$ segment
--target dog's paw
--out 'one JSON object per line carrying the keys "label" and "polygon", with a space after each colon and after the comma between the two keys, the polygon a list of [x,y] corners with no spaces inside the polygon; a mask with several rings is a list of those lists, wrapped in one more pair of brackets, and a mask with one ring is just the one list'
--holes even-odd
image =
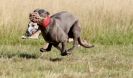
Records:
{"label": "dog's paw", "polygon": [[61,56],[65,56],[68,55],[67,52],[63,52],[62,54],[61,52]]}
{"label": "dog's paw", "polygon": [[42,48],[40,48],[40,52],[46,52],[46,49]]}
{"label": "dog's paw", "polygon": [[71,52],[66,51],[62,53],[61,52],[61,56],[66,56],[71,54]]}

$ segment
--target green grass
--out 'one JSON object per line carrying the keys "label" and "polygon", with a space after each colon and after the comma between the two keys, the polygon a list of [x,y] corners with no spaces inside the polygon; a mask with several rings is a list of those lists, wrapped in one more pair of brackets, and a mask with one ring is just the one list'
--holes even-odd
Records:
{"label": "green grass", "polygon": [[133,52],[132,54],[133,49],[133,45],[108,45],[96,45],[96,47],[94,48],[89,49],[85,49],[81,47],[73,51],[72,55],[71,55],[64,57],[60,56],[60,55],[59,51],[54,48],[53,48],[51,52],[42,54],[39,51],[40,45],[36,46],[28,45],[1,45],[0,48],[0,77],[3,78],[110,78],[132,78],[133,76]]}

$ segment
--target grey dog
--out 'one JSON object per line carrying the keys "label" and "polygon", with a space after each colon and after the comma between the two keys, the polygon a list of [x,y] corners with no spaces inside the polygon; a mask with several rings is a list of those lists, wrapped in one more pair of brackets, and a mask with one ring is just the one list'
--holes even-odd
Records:
{"label": "grey dog", "polygon": [[[82,41],[80,36],[81,30],[78,18],[77,18],[73,15],[70,13],[65,11],[61,12],[59,12],[51,16],[48,15],[50,15],[49,12],[43,9],[37,9],[35,10],[31,13],[30,13],[29,17],[30,21],[31,21],[38,24],[42,34],[43,38],[49,43],[47,48],[46,49],[42,48],[39,50],[42,52],[46,51],[50,51],[52,47],[53,46],[60,50],[61,51],[61,55],[64,56],[70,53],[71,53],[72,50],[79,44],[84,47],[86,48],[90,48],[95,46],[93,45],[84,44],[84,42]],[[73,47],[69,48],[71,49],[66,49],[66,44],[69,38],[73,38],[74,42],[73,40]]]}

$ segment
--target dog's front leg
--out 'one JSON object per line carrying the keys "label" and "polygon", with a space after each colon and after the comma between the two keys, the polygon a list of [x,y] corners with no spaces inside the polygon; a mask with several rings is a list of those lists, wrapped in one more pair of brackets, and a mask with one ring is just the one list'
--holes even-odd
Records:
{"label": "dog's front leg", "polygon": [[51,51],[52,45],[52,43],[47,43],[45,46],[48,48],[40,48],[40,52],[44,52]]}
{"label": "dog's front leg", "polygon": [[59,42],[58,44],[54,44],[52,45],[58,49],[58,50],[62,51],[62,46]]}

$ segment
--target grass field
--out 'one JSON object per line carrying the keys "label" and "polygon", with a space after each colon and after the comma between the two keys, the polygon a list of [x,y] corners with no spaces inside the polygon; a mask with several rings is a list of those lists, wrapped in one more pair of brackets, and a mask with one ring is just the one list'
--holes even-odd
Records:
{"label": "grass field", "polygon": [[[133,78],[133,0],[22,0],[1,0],[0,3],[0,41],[0,78]],[[22,40],[21,37],[24,33],[27,27],[29,21],[28,17],[29,13],[37,8],[43,8],[47,10],[52,14],[61,11],[68,11],[76,15],[79,19],[81,24],[82,32],[82,38],[94,44],[96,48],[87,49],[80,47],[74,50],[71,56],[62,57],[57,49],[53,48],[51,52],[42,54],[39,52],[39,48],[42,47],[45,42],[42,37],[38,40]]]}

